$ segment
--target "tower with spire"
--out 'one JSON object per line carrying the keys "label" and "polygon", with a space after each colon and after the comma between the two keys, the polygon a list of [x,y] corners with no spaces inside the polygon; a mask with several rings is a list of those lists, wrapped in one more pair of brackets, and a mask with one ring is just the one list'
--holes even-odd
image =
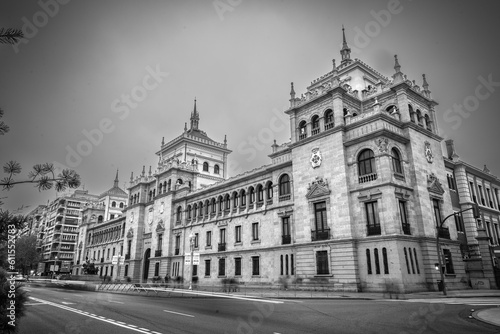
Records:
{"label": "tower with spire", "polygon": [[350,56],[351,49],[348,46],[346,40],[344,27],[342,24],[342,34],[343,40],[342,49],[340,50],[341,58],[341,65],[348,63],[351,61]]}

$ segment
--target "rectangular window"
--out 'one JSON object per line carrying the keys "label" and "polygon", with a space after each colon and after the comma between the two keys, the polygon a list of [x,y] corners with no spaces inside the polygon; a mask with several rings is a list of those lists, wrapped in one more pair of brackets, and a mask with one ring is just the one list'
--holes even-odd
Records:
{"label": "rectangular window", "polygon": [[235,258],[235,276],[241,276],[241,258]]}
{"label": "rectangular window", "polygon": [[388,264],[387,251],[385,247],[382,250],[383,259],[384,269],[384,274],[389,274],[389,268]]}
{"label": "rectangular window", "polygon": [[294,256],[292,253],[290,256],[290,274],[293,275],[294,275]]}
{"label": "rectangular window", "polygon": [[456,227],[457,232],[465,233],[463,232],[465,231],[464,229],[463,220],[461,214],[456,214],[454,216]]}
{"label": "rectangular window", "polygon": [[260,275],[260,271],[259,258],[258,256],[254,256],[253,258],[252,256],[252,274],[253,276],[257,276]]}
{"label": "rectangular window", "polygon": [[374,251],[375,267],[376,274],[380,274],[380,268],[379,257],[378,248],[375,248]]}
{"label": "rectangular window", "polygon": [[326,211],[326,202],[322,202],[318,203],[314,203],[315,218],[315,225],[316,231],[323,231],[328,229]]}
{"label": "rectangular window", "polygon": [[226,240],[226,230],[223,228],[224,229],[220,229],[220,242],[221,244],[225,244]]}
{"label": "rectangular window", "polygon": [[197,233],[195,233],[194,244],[194,248],[198,248],[199,246],[199,234]]}
{"label": "rectangular window", "polygon": [[162,233],[161,235],[160,233],[158,236],[158,242],[157,249],[160,250],[162,249],[163,237]]}
{"label": "rectangular window", "polygon": [[241,243],[241,226],[236,226],[235,229],[235,242],[237,243]]}
{"label": "rectangular window", "polygon": [[207,231],[206,234],[206,246],[211,246],[212,233],[211,231]]}
{"label": "rectangular window", "polygon": [[291,217],[283,217],[282,220],[282,244],[290,244],[291,242],[290,227],[289,218]]}
{"label": "rectangular window", "polygon": [[218,275],[221,276],[225,276],[225,258],[220,258],[219,261]]}
{"label": "rectangular window", "polygon": [[111,258],[110,257],[110,250],[108,247],[107,254],[107,259]]}
{"label": "rectangular window", "polygon": [[499,209],[500,211],[500,204],[499,200],[498,189],[495,188],[494,191],[495,193],[495,197],[497,209]]}
{"label": "rectangular window", "polygon": [[486,188],[487,193],[487,197],[489,205],[492,208],[494,208],[493,203],[491,196],[491,193],[489,188]]}
{"label": "rectangular window", "polygon": [[367,219],[367,227],[368,235],[380,235],[381,233],[381,229],[378,214],[377,202],[375,201],[373,202],[369,202],[365,203],[365,208]]}
{"label": "rectangular window", "polygon": [[481,200],[481,204],[484,206],[485,205],[485,201],[483,192],[482,187],[481,185],[478,185],[478,195],[479,195]]}
{"label": "rectangular window", "polygon": [[180,235],[177,235],[175,238],[175,251],[174,255],[179,255],[180,253]]}
{"label": "rectangular window", "polygon": [[367,274],[370,275],[372,274],[371,257],[370,250],[368,249],[366,249],[366,253],[367,269]]}
{"label": "rectangular window", "polygon": [[211,267],[210,269],[211,264],[211,260],[205,260],[205,276],[208,276],[209,277],[211,273]]}
{"label": "rectangular window", "polygon": [[407,217],[407,213],[406,202],[400,200],[399,203],[400,218],[401,220],[403,232],[404,234],[409,235],[411,234],[410,227]]}
{"label": "rectangular window", "polygon": [[[131,253],[131,248],[132,240],[128,240],[127,245],[127,254],[130,255]],[[95,256],[95,251],[94,254]]]}
{"label": "rectangular window", "polygon": [[440,206],[440,202],[438,199],[434,199],[432,200],[433,204],[434,217],[436,225],[436,226],[440,226],[442,220],[441,215]]}
{"label": "rectangular window", "polygon": [[477,199],[475,194],[473,182],[469,182],[470,191],[471,195],[473,201],[477,204]]}
{"label": "rectangular window", "polygon": [[318,251],[316,252],[316,256],[317,274],[320,275],[329,274],[328,256],[328,252],[326,251]]}
{"label": "rectangular window", "polygon": [[255,242],[255,240],[259,240],[259,223],[253,223],[252,226],[252,238]]}
{"label": "rectangular window", "polygon": [[449,249],[443,249],[444,260],[445,264],[445,269],[447,274],[454,274],[454,270],[451,253]]}

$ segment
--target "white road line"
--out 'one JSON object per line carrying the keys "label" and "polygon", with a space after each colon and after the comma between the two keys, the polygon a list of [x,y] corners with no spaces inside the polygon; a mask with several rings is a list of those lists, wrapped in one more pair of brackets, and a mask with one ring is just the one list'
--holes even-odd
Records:
{"label": "white road line", "polygon": [[62,302],[62,304],[69,305],[75,304],[76,303],[68,302]]}
{"label": "white road line", "polygon": [[267,303],[280,304],[284,303],[282,302],[284,301],[255,298],[236,295],[229,295],[220,293],[210,292],[193,291],[189,290],[177,289],[168,290],[167,289],[163,290],[157,290],[160,291],[167,291],[173,293],[190,294],[206,296],[225,298],[232,299],[236,299],[250,301],[262,302]]}
{"label": "white road line", "polygon": [[23,304],[27,306],[42,305],[46,303],[40,303],[42,302],[38,303],[29,303]]}
{"label": "white road line", "polygon": [[123,304],[125,303],[117,301],[108,300],[108,302],[116,303]]}
{"label": "white road line", "polygon": [[186,314],[172,311],[166,310],[162,310],[165,312],[171,313],[184,316],[191,317],[195,317],[192,315]]}
{"label": "white road line", "polygon": [[72,312],[85,316],[98,320],[106,322],[113,325],[121,327],[138,332],[146,334],[150,334],[152,332],[149,330],[142,330],[138,328],[139,327],[134,325],[128,324],[122,324],[112,319],[108,319],[92,314],[86,314],[82,311],[74,308],[51,302],[33,297],[30,297],[30,299],[43,303],[56,307]]}

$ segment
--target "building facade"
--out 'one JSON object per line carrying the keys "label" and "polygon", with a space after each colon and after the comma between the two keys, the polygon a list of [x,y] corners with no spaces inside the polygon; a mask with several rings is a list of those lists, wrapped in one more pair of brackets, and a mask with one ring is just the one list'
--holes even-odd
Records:
{"label": "building facade", "polygon": [[[464,289],[471,285],[471,277],[484,278],[495,288],[493,267],[499,264],[484,265],[487,254],[481,239],[481,225],[475,223],[471,211],[463,212],[464,226],[449,218],[439,230],[435,227],[449,214],[471,208],[474,203],[468,194],[457,194],[447,181],[452,171],[464,192],[475,169],[462,171],[465,165],[443,157],[434,101],[424,74],[421,87],[405,76],[396,56],[393,76],[386,77],[360,60],[350,58],[350,50],[344,38],[340,64],[333,63],[332,70],[313,81],[305,93],[297,97],[292,82],[289,109],[284,112],[290,117],[291,142],[273,145],[269,164],[234,177],[227,178],[227,158],[230,152],[225,139],[222,143],[212,140],[199,127],[200,116],[195,103],[190,124],[180,136],[167,143],[162,140],[157,168],[131,178],[129,188],[129,205],[125,210],[125,256],[126,276],[144,282],[161,277],[181,277],[189,281],[193,275],[200,284],[212,284],[231,276],[243,282],[276,283],[286,278],[297,282],[326,282],[356,291],[414,291],[437,290],[440,274],[435,265],[441,255],[448,289]],[[489,235],[498,237],[498,207],[488,207],[489,199],[494,203],[497,178],[481,174],[489,186],[483,185],[486,206],[482,205],[490,227]],[[462,225],[467,231],[467,250],[478,248],[481,269],[465,259]],[[187,262],[192,252],[199,254],[199,262],[191,267]],[[440,249],[436,248],[436,232],[440,237]]]}

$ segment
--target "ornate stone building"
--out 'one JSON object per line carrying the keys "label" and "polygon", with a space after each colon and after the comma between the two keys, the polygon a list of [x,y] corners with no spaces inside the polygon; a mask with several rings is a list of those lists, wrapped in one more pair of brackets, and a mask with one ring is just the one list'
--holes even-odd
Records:
{"label": "ornate stone building", "polygon": [[[273,145],[270,164],[233,177],[227,178],[227,157],[230,152],[225,139],[222,143],[214,141],[199,129],[199,115],[195,102],[189,130],[186,125],[181,135],[160,147],[157,168],[130,178],[129,205],[126,209],[125,264],[127,276],[143,282],[159,276],[198,277],[198,284],[212,284],[230,276],[250,284],[254,282],[276,283],[283,277],[301,282],[326,281],[347,289],[367,291],[381,291],[388,288],[409,291],[436,290],[440,275],[434,266],[438,261],[436,242],[436,224],[455,210],[471,208],[471,200],[453,204],[447,179],[447,170],[460,167],[443,158],[436,118],[435,105],[424,74],[421,87],[407,78],[395,56],[394,73],[388,78],[358,59],[352,59],[344,36],[340,65],[333,62],[332,70],[313,81],[304,94],[296,95],[292,82],[289,109],[284,112],[290,117],[291,142]],[[439,231],[447,287],[454,289],[466,288],[470,284],[469,269],[464,261],[460,231],[451,219]],[[199,262],[191,268],[186,263],[192,249],[199,254]],[[472,220],[467,226],[475,228]]]}

